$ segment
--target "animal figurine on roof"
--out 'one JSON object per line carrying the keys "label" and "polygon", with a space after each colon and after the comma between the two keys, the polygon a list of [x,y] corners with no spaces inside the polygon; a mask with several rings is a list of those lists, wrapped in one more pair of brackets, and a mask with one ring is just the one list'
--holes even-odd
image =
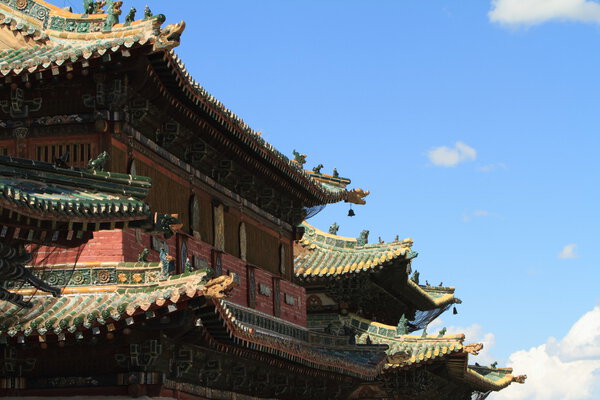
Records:
{"label": "animal figurine on roof", "polygon": [[299,165],[301,168],[306,162],[307,155],[298,153],[295,149],[293,151],[294,159],[293,161]]}
{"label": "animal figurine on roof", "polygon": [[68,162],[70,154],[69,150],[68,149],[59,157],[58,158],[54,157],[53,162],[54,166],[60,168],[69,168]]}
{"label": "animal figurine on roof", "polygon": [[368,242],[369,230],[362,230],[359,237],[357,240],[357,245],[359,246],[363,246],[367,244],[368,244]]}
{"label": "animal figurine on roof", "polygon": [[106,13],[108,16],[106,19],[104,26],[104,31],[106,32],[111,30],[113,26],[119,22],[119,17],[123,11],[119,8],[123,5],[123,1],[117,0],[107,0],[106,5]]}
{"label": "animal figurine on roof", "polygon": [[324,167],[323,164],[318,164],[317,166],[312,169],[312,170],[315,174],[319,174],[320,176],[321,172],[321,169]]}
{"label": "animal figurine on roof", "polygon": [[133,7],[132,7],[129,12],[126,16],[125,21],[125,23],[132,23],[135,19],[135,15],[137,10]]}
{"label": "animal figurine on roof", "polygon": [[222,275],[212,279],[205,284],[205,289],[204,296],[210,298],[221,299],[229,296],[230,292],[238,285],[234,280],[233,276],[229,275]]}
{"label": "animal figurine on roof", "polygon": [[149,6],[147,5],[146,4],[144,11],[144,19],[148,19],[152,17],[153,15],[153,14]]}
{"label": "animal figurine on roof", "polygon": [[329,233],[333,235],[337,235],[337,233],[340,227],[339,226],[335,221],[329,228]]}
{"label": "animal figurine on roof", "polygon": [[105,151],[103,151],[97,158],[93,159],[88,162],[88,169],[90,169],[94,171],[104,171],[104,166],[107,160],[110,159],[110,155]]}
{"label": "animal figurine on roof", "polygon": [[148,262],[148,256],[150,252],[148,249],[149,248],[144,248],[140,254],[138,256],[138,262]]}
{"label": "animal figurine on roof", "polygon": [[363,205],[367,202],[363,199],[366,197],[370,194],[370,191],[366,191],[362,189],[358,188],[356,188],[351,191],[347,191],[345,201],[354,204]]}

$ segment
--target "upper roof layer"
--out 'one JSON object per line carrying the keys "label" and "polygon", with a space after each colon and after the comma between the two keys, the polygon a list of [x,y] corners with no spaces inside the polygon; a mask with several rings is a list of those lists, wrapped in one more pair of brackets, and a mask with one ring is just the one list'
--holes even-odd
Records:
{"label": "upper roof layer", "polygon": [[146,219],[150,213],[149,206],[143,201],[151,185],[151,178],[75,168],[60,168],[53,164],[4,156],[0,156],[0,206],[25,216],[42,220],[57,220],[61,221],[95,223]]}
{"label": "upper roof layer", "polygon": [[305,230],[303,238],[296,243],[294,266],[296,276],[301,279],[335,277],[341,275],[346,275],[364,272],[374,272],[389,264],[399,261],[408,261],[419,255],[411,250],[412,239],[379,244],[366,244],[357,239],[338,236],[321,231],[306,223],[302,223]]}
{"label": "upper roof layer", "polygon": [[200,85],[187,70],[182,60],[171,50],[165,54],[165,62],[174,70],[178,77],[177,84],[188,99],[225,127],[239,140],[256,152],[257,157],[263,159],[283,172],[286,178],[309,189],[317,199],[311,206],[346,201],[356,203],[369,194],[359,189],[348,191],[344,187],[350,183],[349,179],[331,177],[304,170],[302,164],[290,159],[262,138],[261,133],[254,130],[242,119]]}
{"label": "upper roof layer", "polygon": [[86,67],[90,59],[102,57],[102,61],[110,61],[110,53],[118,53],[126,57],[132,56],[129,49],[139,47],[150,48],[149,52],[164,52],[164,62],[176,77],[177,89],[203,112],[205,112],[255,152],[255,157],[266,160],[291,181],[309,190],[312,199],[306,203],[308,207],[342,201],[362,201],[363,192],[346,191],[345,186],[350,180],[304,172],[302,165],[289,159],[264,140],[259,133],[250,128],[245,122],[197,83],[174,52],[166,51],[178,45],[185,22],[160,28],[165,19],[163,15],[150,16],[140,20],[123,23],[113,23],[121,10],[100,14],[75,14],[39,0],[0,2],[0,76],[14,75],[52,69],[55,74],[72,71],[74,64],[79,63]]}
{"label": "upper roof layer", "polygon": [[184,27],[183,23],[160,28],[165,19],[163,15],[147,17],[142,20],[124,23],[115,23],[120,13],[118,8],[106,14],[75,14],[40,0],[7,0],[0,3],[0,75],[18,74],[25,70],[30,73],[40,69],[47,69],[78,61],[82,61],[103,56],[107,53],[125,50],[135,45],[151,45],[156,50],[168,49],[179,44],[179,36]]}
{"label": "upper roof layer", "polygon": [[366,320],[355,315],[349,314],[350,324],[356,333],[356,343],[384,344],[388,346],[388,359],[385,367],[386,373],[392,373],[396,370],[405,370],[436,361],[445,360],[456,356],[455,360],[449,365],[451,375],[466,382],[477,390],[485,391],[492,390],[497,391],[507,386],[512,382],[523,383],[527,376],[512,376],[512,368],[499,368],[475,366],[468,366],[468,354],[475,356],[483,349],[483,344],[464,344],[465,334],[446,335],[444,330],[437,334],[415,335],[406,335],[398,334],[396,327]]}

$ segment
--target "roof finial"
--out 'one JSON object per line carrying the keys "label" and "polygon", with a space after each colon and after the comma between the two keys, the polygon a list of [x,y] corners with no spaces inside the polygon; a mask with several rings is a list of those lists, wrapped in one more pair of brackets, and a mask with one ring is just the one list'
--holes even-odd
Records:
{"label": "roof finial", "polygon": [[408,334],[408,320],[405,315],[403,313],[398,323],[396,330],[396,335],[404,335]]}
{"label": "roof finial", "polygon": [[106,13],[108,16],[105,22],[104,27],[104,31],[106,32],[111,30],[113,26],[119,22],[119,15],[121,15],[122,11],[120,8],[124,2],[120,0],[106,0]]}
{"label": "roof finial", "polygon": [[438,336],[441,337],[445,335],[447,330],[447,328],[445,327],[439,331]]}
{"label": "roof finial", "polygon": [[419,273],[416,269],[410,279],[416,284],[418,285],[419,283]]}
{"label": "roof finial", "polygon": [[368,244],[368,242],[369,230],[364,230],[362,231],[361,231],[360,235],[357,239],[357,245],[359,246],[363,246],[367,244]]}
{"label": "roof finial", "polygon": [[333,169],[333,175],[331,175],[335,178],[339,178],[340,175],[339,174],[336,168]]}
{"label": "roof finial", "polygon": [[428,337],[427,336],[427,327],[426,325],[423,329],[421,337],[424,338]]}
{"label": "roof finial", "polygon": [[103,12],[102,8],[106,5],[106,1],[102,0],[101,1],[87,0],[83,0],[83,6],[84,14],[90,15],[91,14],[97,14]]}
{"label": "roof finial", "polygon": [[148,19],[152,17],[153,15],[153,14],[149,6],[150,5],[146,5],[144,11],[144,19]]}
{"label": "roof finial", "polygon": [[339,226],[335,221],[329,228],[329,233],[333,235],[336,235],[340,227]]}
{"label": "roof finial", "polygon": [[93,159],[88,162],[88,169],[90,169],[94,171],[104,171],[104,167],[107,160],[110,159],[110,155],[105,151],[103,151],[97,158]]}
{"label": "roof finial", "polygon": [[134,7],[131,7],[131,8],[125,19],[125,24],[131,24],[135,19],[135,15],[137,11]]}
{"label": "roof finial", "polygon": [[312,171],[316,174],[322,175],[321,174],[321,169],[324,167],[323,164],[318,164],[317,166],[312,169]]}
{"label": "roof finial", "polygon": [[306,154],[302,154],[298,153],[295,149],[293,151],[294,159],[293,161],[301,168],[303,168],[303,166],[306,162],[306,158],[307,156]]}

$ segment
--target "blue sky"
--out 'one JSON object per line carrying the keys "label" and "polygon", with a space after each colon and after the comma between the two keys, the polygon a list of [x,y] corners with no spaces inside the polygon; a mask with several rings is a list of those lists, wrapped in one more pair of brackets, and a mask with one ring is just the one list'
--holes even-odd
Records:
{"label": "blue sky", "polygon": [[[600,3],[581,0],[519,0],[477,1],[436,0],[419,2],[349,0],[170,2],[148,1],[154,12],[166,13],[169,23],[184,19],[188,25],[178,52],[197,81],[290,157],[293,149],[308,154],[308,167],[323,163],[325,173],[336,167],[356,187],[371,190],[367,205],[355,207],[356,217],[346,217],[348,205],[331,206],[309,221],[324,230],[336,220],[343,236],[357,236],[362,229],[371,230],[370,240],[412,237],[419,255],[413,265],[428,282],[456,286],[457,296],[463,300],[458,316],[444,315],[439,323],[467,333],[467,342],[483,340],[487,346],[481,360],[514,364],[516,372],[529,374],[529,381],[491,399],[592,399],[600,384],[600,285],[598,233],[599,205]],[[571,390],[565,376],[581,376],[578,393]],[[124,12],[134,5],[141,13],[146,1],[125,1]],[[548,367],[544,374],[538,371],[539,362]]]}

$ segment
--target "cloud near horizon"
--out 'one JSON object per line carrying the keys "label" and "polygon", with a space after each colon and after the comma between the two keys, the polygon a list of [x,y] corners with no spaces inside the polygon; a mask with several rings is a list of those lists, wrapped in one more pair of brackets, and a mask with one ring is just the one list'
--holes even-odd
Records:
{"label": "cloud near horizon", "polygon": [[491,5],[492,8],[488,14],[489,20],[503,25],[518,26],[530,26],[540,24],[552,20],[600,23],[600,3],[589,0],[492,0]]}
{"label": "cloud near horizon", "polygon": [[515,369],[514,374],[525,374],[529,377],[524,385],[513,384],[490,398],[490,400],[587,400],[597,399],[598,390],[600,390],[600,306],[596,306],[593,310],[583,315],[571,328],[565,337],[561,341],[550,337],[546,343],[528,350],[517,351],[509,357],[509,365]]}
{"label": "cloud near horizon", "polygon": [[558,255],[558,258],[565,259],[569,259],[578,258],[578,256],[575,251],[577,245],[573,243],[573,244],[566,244]]}
{"label": "cloud near horizon", "polygon": [[449,167],[454,167],[463,162],[472,161],[476,160],[477,156],[477,151],[463,142],[457,141],[453,147],[442,146],[431,149],[427,154],[429,160],[434,166]]}

